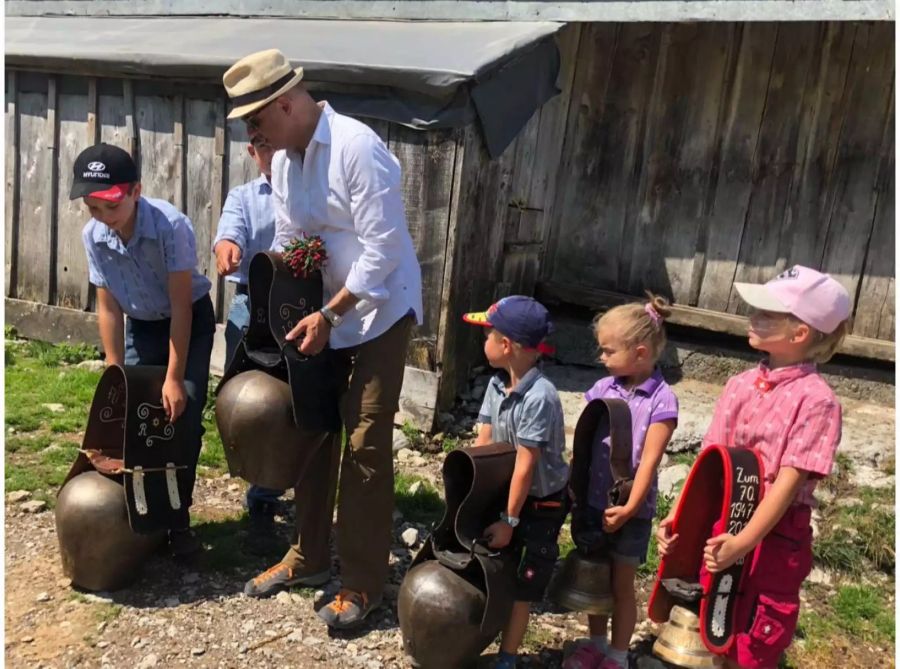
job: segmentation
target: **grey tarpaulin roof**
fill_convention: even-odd
[[[419,128],[459,127],[479,118],[490,154],[497,156],[512,141],[536,109],[554,95],[560,57],[552,36],[563,24],[551,22],[485,22],[481,23],[350,21],[207,17],[165,18],[6,17],[5,53],[7,66],[56,71],[87,72],[100,75],[155,76],[217,80],[232,63],[248,53],[267,48],[279,48],[296,64],[305,67],[305,79],[328,93],[328,99],[340,111],[397,122]]]

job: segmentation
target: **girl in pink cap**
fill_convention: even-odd
[[[848,329],[851,306],[849,294],[834,278],[798,264],[763,285],[734,283],[739,296],[753,308],[749,326],[749,344],[768,355],[757,367],[730,378],[715,408],[713,418],[701,448],[715,444],[758,449],[765,466],[765,495],[745,528],[737,536],[725,533],[709,538],[704,551],[704,568],[712,573],[723,571],[760,546],[756,561],[744,581],[743,595],[737,608],[735,638],[726,657],[726,668],[775,668],[790,643],[798,621],[800,587],[812,568],[812,532],[810,522],[814,488],[818,480],[830,474],[841,435],[841,405],[815,366],[829,360],[838,348]],[[670,531],[674,513],[661,522],[657,535],[660,555],[669,555],[679,538]]]

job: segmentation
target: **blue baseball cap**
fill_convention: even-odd
[[[547,310],[542,304],[528,296],[514,295],[503,298],[489,307],[486,311],[466,313],[462,316],[465,322],[486,327],[492,327],[508,338],[529,348],[547,354],[554,352],[554,348],[542,342],[554,329]]]

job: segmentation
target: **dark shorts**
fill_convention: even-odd
[[[646,561],[648,548],[652,529],[652,520],[643,518],[631,518],[617,531],[613,533],[603,533],[600,547],[604,548],[612,561],[635,566],[639,566]]]
[[[540,602],[551,578],[559,554],[558,536],[568,511],[568,496],[565,489],[543,498],[528,497],[520,514],[521,524],[516,528],[513,540],[515,554],[519,557],[515,601]],[[540,506],[555,504],[559,506]]]
[[[738,603],[737,621],[745,621],[728,653],[728,657],[743,667],[750,669],[776,667],[782,654],[791,643],[799,615],[799,593],[803,582],[811,571],[813,559],[812,550],[811,510],[808,505],[791,506],[776,526],[763,540],[756,560],[743,584],[744,595]]]

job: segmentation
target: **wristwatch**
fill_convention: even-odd
[[[510,525],[510,527],[514,528],[518,526],[521,520],[518,517],[510,516],[505,512],[501,512],[500,516],[501,520],[505,522]]]
[[[320,308],[320,312],[326,320],[330,324],[332,328],[336,328],[340,326],[343,321],[343,317],[332,310],[328,306],[324,306]]]

